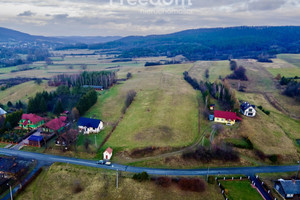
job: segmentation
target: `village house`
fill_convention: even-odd
[[[216,110],[214,113],[214,121],[220,123],[225,123],[227,125],[234,125],[236,121],[240,121],[243,120],[239,117],[237,115],[235,112],[221,111]]]
[[[257,114],[256,113],[255,105],[251,105],[251,104],[247,102],[243,102],[245,103],[241,104],[240,108],[240,112],[244,115],[249,117],[253,117]]]
[[[76,130],[72,129],[68,131],[59,136],[56,140],[56,145],[58,146],[62,146],[67,147],[73,143],[76,142],[77,138],[79,134],[80,133]]]
[[[37,147],[41,147],[42,146],[43,138],[44,140],[43,136],[39,135],[41,136],[31,135],[28,139],[28,144],[31,146]]]
[[[276,180],[274,184],[274,188],[284,199],[295,198],[296,196],[299,197],[300,197],[300,180],[286,180],[280,179],[277,182]]]
[[[65,117],[59,117],[61,118],[56,118],[44,124],[42,129],[44,133],[48,133],[49,134],[54,133],[58,135],[59,134],[63,131],[66,124],[64,123]]]
[[[0,157],[0,178],[7,179],[12,178],[16,179],[15,178],[19,176],[19,174],[23,172],[23,171],[27,169],[26,166],[23,165],[18,162],[17,161],[15,158],[10,158]]]
[[[98,119],[94,119],[81,117],[77,123],[79,131],[81,132],[81,131],[85,134],[96,133],[100,132],[103,128],[103,123],[102,121]]]
[[[103,156],[103,160],[110,160],[112,156],[113,151],[114,150],[109,147],[104,151]]]
[[[7,112],[3,109],[1,107],[0,110],[0,118],[1,116],[6,117]]]
[[[33,114],[23,114],[20,121],[19,122],[19,127],[23,128],[24,129],[35,129],[41,126],[45,123],[44,118],[41,117],[37,115]]]

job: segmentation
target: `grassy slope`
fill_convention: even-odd
[[[130,149],[139,147],[158,146],[183,146],[191,144],[196,136],[197,132],[197,110],[196,93],[182,78],[182,72],[189,69],[191,65],[178,65],[151,67],[142,69],[134,78],[127,81],[119,88],[118,98],[124,97],[129,90],[133,89],[137,92],[137,96],[135,100],[128,110],[125,116],[109,140],[107,145],[115,148]]]
[[[43,90],[50,91],[56,89],[53,87],[49,87],[45,81],[40,85],[35,84],[33,81],[31,81],[12,87],[0,92],[0,103],[6,103],[9,101],[13,102],[13,103],[19,100],[26,102],[27,102],[29,98],[33,96],[38,92],[42,92]]]
[[[93,168],[89,168],[72,165],[59,164],[55,164],[50,167],[48,171],[44,171],[26,188],[24,192],[19,195],[16,199],[20,200],[25,199],[58,199],[103,199],[112,200],[119,199],[125,200],[138,199],[142,200],[159,199],[172,199],[177,200],[191,199],[214,200],[222,200],[223,198],[216,185],[208,185],[206,192],[202,193],[186,192],[180,190],[174,185],[168,188],[164,188],[157,186],[152,182],[142,182],[142,183],[135,181],[130,178],[119,178],[119,188],[115,189],[115,174],[116,173]],[[75,194],[73,190],[75,182],[79,182],[83,187],[83,191]]]
[[[223,186],[227,189],[228,189],[228,195],[229,199],[234,200],[261,200],[263,199],[256,189],[252,188],[250,182],[248,181],[220,181]]]

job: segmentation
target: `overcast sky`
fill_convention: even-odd
[[[207,27],[222,27],[246,25],[250,26],[255,25],[269,25],[273,26],[278,25],[300,25],[300,0],[12,0],[0,0],[0,26],[17,30],[31,34],[37,35],[54,36],[70,36],[74,35],[93,36],[98,36],[121,35],[119,36],[158,34],[169,33],[187,29],[191,29]],[[157,5],[158,1],[162,4]]]

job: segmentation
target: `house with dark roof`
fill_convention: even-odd
[[[280,179],[277,182],[276,180],[274,184],[274,188],[284,199],[288,199],[296,197],[300,197],[300,180],[286,180]]]
[[[2,116],[6,117],[7,112],[5,110],[1,108],[0,109],[0,116]]]
[[[35,129],[41,126],[45,123],[44,118],[41,117],[37,115],[33,114],[23,114],[20,121],[19,122],[19,127],[23,128],[24,129]]]
[[[61,117],[59,118],[52,119],[51,121],[50,121],[44,124],[42,129],[44,133],[53,133],[58,134],[62,132],[66,124],[65,123]]]
[[[235,112],[221,111],[215,110],[214,115],[214,121],[220,123],[225,123],[227,125],[234,125],[236,121],[240,121],[243,120],[239,117],[237,115]]]
[[[77,123],[79,131],[84,133],[85,134],[96,133],[100,132],[103,128],[103,123],[102,121],[98,119],[94,119],[81,117]]]
[[[249,117],[253,117],[257,114],[256,113],[255,105],[251,105],[250,103],[246,102],[245,102],[241,104],[240,108],[240,112],[244,115]]]
[[[63,146],[67,148],[70,145],[75,142],[76,142],[77,138],[79,134],[80,133],[76,130],[72,129],[68,131],[59,136],[56,140],[56,145],[59,146]]]
[[[12,158],[0,157],[0,179],[2,178],[7,179],[11,178],[15,178],[20,174],[18,173],[22,173],[22,169],[23,171],[26,167],[27,166],[23,165],[20,163],[14,158]]]
[[[31,146],[40,147],[42,146],[43,138],[44,140],[43,136],[39,136],[33,135],[28,138],[28,144]]]
[[[103,90],[103,86],[87,85],[83,85],[83,88],[92,88],[96,90]]]

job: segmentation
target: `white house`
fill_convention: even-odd
[[[0,109],[0,116],[4,116],[5,117],[7,113],[6,111],[1,108]]]
[[[255,105],[252,105],[247,102],[243,102],[245,103],[241,104],[240,108],[240,112],[244,115],[249,117],[253,117],[257,114],[256,113]]]
[[[109,147],[104,151],[103,156],[103,160],[110,160],[112,156],[113,151],[114,150]]]
[[[94,119],[81,117],[78,122],[77,124],[80,132],[83,131],[84,134],[97,133],[99,133],[103,128],[103,123],[102,121],[98,119]]]

